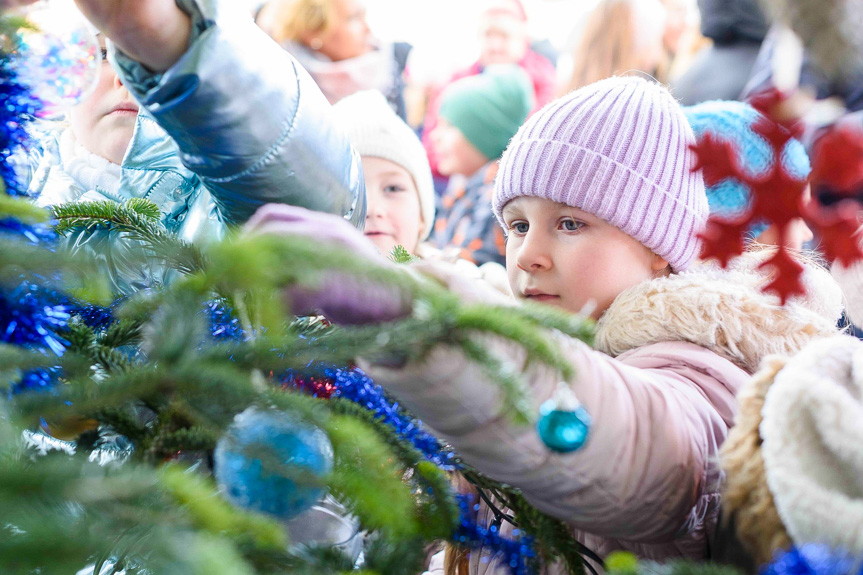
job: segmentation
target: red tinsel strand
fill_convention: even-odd
[[[325,376],[303,375],[291,374],[281,381],[283,389],[297,389],[315,397],[325,399],[329,399],[336,390],[336,384],[333,379]]]

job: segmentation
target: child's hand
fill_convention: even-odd
[[[396,287],[350,276],[334,271],[323,281],[318,289],[290,287],[285,294],[293,313],[298,315],[321,314],[334,323],[346,325],[362,325],[392,321],[408,315],[411,309],[411,296]],[[396,265],[388,261],[366,237],[343,218],[330,214],[315,212],[300,207],[278,204],[270,204],[263,207],[250,219],[245,228],[248,233],[302,236],[333,245],[344,250],[361,263],[367,262],[369,266],[384,267]]]
[[[283,204],[266,204],[256,211],[244,226],[246,232],[252,234],[262,234],[289,235],[313,237],[322,241],[339,244],[344,248],[362,258],[371,260],[370,264],[387,265],[387,261],[367,238],[342,217],[331,214],[309,210],[301,207]]]
[[[75,0],[80,10],[105,36],[109,38],[126,54],[153,71],[162,72],[171,67],[188,49],[191,27],[190,17],[179,8],[174,0]]]

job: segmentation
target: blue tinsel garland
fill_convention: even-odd
[[[499,526],[493,525],[486,527],[480,526],[470,517],[473,513],[479,511],[479,506],[471,495],[457,495],[460,512],[460,523],[454,539],[459,543],[470,548],[487,550],[504,565],[508,565],[514,575],[529,575],[533,572],[528,561],[535,556],[532,538],[525,536],[521,536],[519,529],[515,528],[511,534],[519,539],[508,539],[501,536]]]
[[[70,316],[64,295],[44,285],[36,285],[34,277],[11,288],[0,288],[0,342],[16,345],[59,356],[65,351],[67,342],[57,333],[66,326]],[[18,150],[27,150],[32,143],[27,125],[42,105],[31,93],[29,87],[19,79],[6,53],[0,53],[0,174],[8,196],[26,196],[26,190],[19,182],[12,156]],[[36,245],[53,243],[55,235],[48,225],[28,225],[11,218],[2,218],[0,222],[0,234]],[[50,390],[56,383],[59,373],[59,368],[26,370],[11,389],[11,393]]]
[[[332,383],[332,397],[341,397],[364,407],[374,414],[376,419],[391,427],[400,437],[410,442],[430,461],[447,471],[458,470],[454,453],[442,445],[439,440],[422,429],[422,423],[405,414],[399,407],[398,403],[390,401],[382,388],[357,367],[347,369],[323,366],[323,373]],[[472,549],[480,549],[509,566],[513,575],[529,575],[532,571],[529,560],[535,556],[532,539],[521,534],[517,528],[513,533],[515,540],[501,536],[496,526],[483,527],[471,517],[478,506],[470,496],[458,495],[460,513],[458,530],[454,535],[454,541]],[[291,380],[292,374],[287,374],[287,379]]]
[[[21,186],[17,178],[14,164],[9,158],[19,149],[27,150],[31,140],[27,125],[41,107],[41,103],[31,92],[28,86],[20,80],[10,61],[11,55],[0,52],[0,176],[5,184],[7,193],[12,196],[26,196],[26,189]]]
[[[761,569],[760,575],[863,575],[863,558],[859,557],[856,558],[846,553],[838,552],[825,545],[819,544],[808,544],[777,553],[772,563]]]
[[[211,336],[217,341],[241,341],[245,338],[245,334],[239,320],[235,317],[230,308],[226,306],[224,302],[220,300],[211,300],[206,303],[204,312],[208,319]]]
[[[374,414],[376,419],[390,427],[403,439],[407,440],[428,459],[446,471],[456,470],[455,455],[451,450],[444,449],[437,439],[423,430],[423,423],[405,415],[397,403],[390,401],[386,396],[384,390],[359,368],[346,369],[329,367],[324,369],[324,374],[335,382],[334,397],[340,397],[362,406]]]

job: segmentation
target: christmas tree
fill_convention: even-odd
[[[466,306],[442,288],[391,268],[369,269],[338,250],[303,239],[233,234],[221,243],[201,247],[184,243],[164,230],[157,206],[145,200],[60,205],[47,214],[24,199],[9,157],[33,144],[26,124],[40,106],[11,64],[6,50],[2,64],[2,140],[4,193],[0,197],[0,320],[3,394],[0,404],[0,494],[4,520],[0,559],[4,573],[124,572],[129,573],[339,573],[356,569],[383,575],[421,573],[428,546],[440,540],[495,549],[517,574],[532,572],[540,559],[562,559],[573,573],[582,571],[580,549],[562,523],[532,509],[517,491],[471,470],[352,364],[356,357],[417,358],[442,343],[458,346],[502,386],[513,420],[531,424],[524,384],[514,372],[471,342],[468,333],[489,332],[520,343],[532,361],[545,362],[567,375],[572,371],[546,333],[549,328],[589,340],[590,322],[539,308],[498,309],[480,305]],[[284,302],[289,287],[318,288],[336,273],[387,289],[409,302],[413,312],[398,321],[363,327],[333,327],[317,318],[293,318]],[[62,236],[74,231],[99,229],[115,232],[128,244],[132,266],[165,265],[180,273],[172,283],[113,300],[103,268],[94,258],[68,252]],[[469,518],[473,500],[457,494],[450,480],[456,472],[474,484],[478,493],[514,510],[521,532],[509,541]],[[6,38],[21,22],[5,19]],[[334,531],[314,534],[330,524]]]
[[[458,347],[501,386],[511,418],[528,426],[534,422],[523,381],[506,364],[474,344],[469,334],[488,333],[519,343],[531,361],[549,364],[567,380],[572,371],[548,334],[551,329],[590,342],[591,322],[543,308],[467,305],[432,282],[422,281],[393,267],[370,267],[336,249],[304,239],[233,234],[218,244],[199,246],[182,242],[163,229],[156,206],[144,200],[60,205],[47,214],[23,200],[11,163],[5,160],[0,173],[7,189],[0,197],[0,424],[0,507],[3,513],[0,561],[4,573],[120,573],[313,574],[357,571],[387,575],[421,573],[429,546],[441,541],[493,550],[514,573],[537,573],[541,563],[558,560],[573,574],[592,568],[581,559],[591,553],[573,538],[567,525],[536,510],[518,492],[471,469],[354,365],[356,358],[419,359],[440,344]],[[318,317],[292,317],[288,303],[295,289],[324,290],[336,277],[408,302],[409,312],[395,321],[357,327],[332,326]],[[166,266],[179,272],[174,282],[114,300],[99,262],[64,248],[63,234],[95,229],[115,231],[127,243],[138,266]],[[25,123],[38,106],[4,54],[0,63],[0,148],[6,160],[29,141]],[[511,540],[470,518],[476,501],[452,487],[455,473],[467,480],[478,498],[512,511],[518,534]],[[615,573],[729,574],[734,571],[711,565],[637,563],[632,556],[616,556],[606,566]],[[806,552],[783,555],[772,572],[810,572]],[[7,30],[20,24],[6,19]]]

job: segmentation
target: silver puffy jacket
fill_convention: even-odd
[[[212,0],[179,0],[178,4],[193,17],[194,34],[188,51],[166,74],[154,75],[118,51],[112,50],[113,63],[128,90],[142,105],[133,138],[123,161],[119,192],[85,188],[64,171],[60,132],[46,134],[39,149],[30,150],[24,177],[29,179],[28,192],[44,205],[101,199],[121,202],[132,197],[145,197],[159,205],[166,228],[190,242],[221,237],[227,226],[242,224],[263,204],[275,202],[298,205],[315,210],[342,215],[361,227],[365,217],[365,192],[360,159],[341,130],[336,127],[328,103],[308,74],[283,50],[264,34],[236,2]],[[126,293],[167,280],[164,269],[142,269],[126,257],[128,243],[118,241],[114,231],[81,232],[68,239],[75,248],[92,250],[105,260],[117,292]]]

